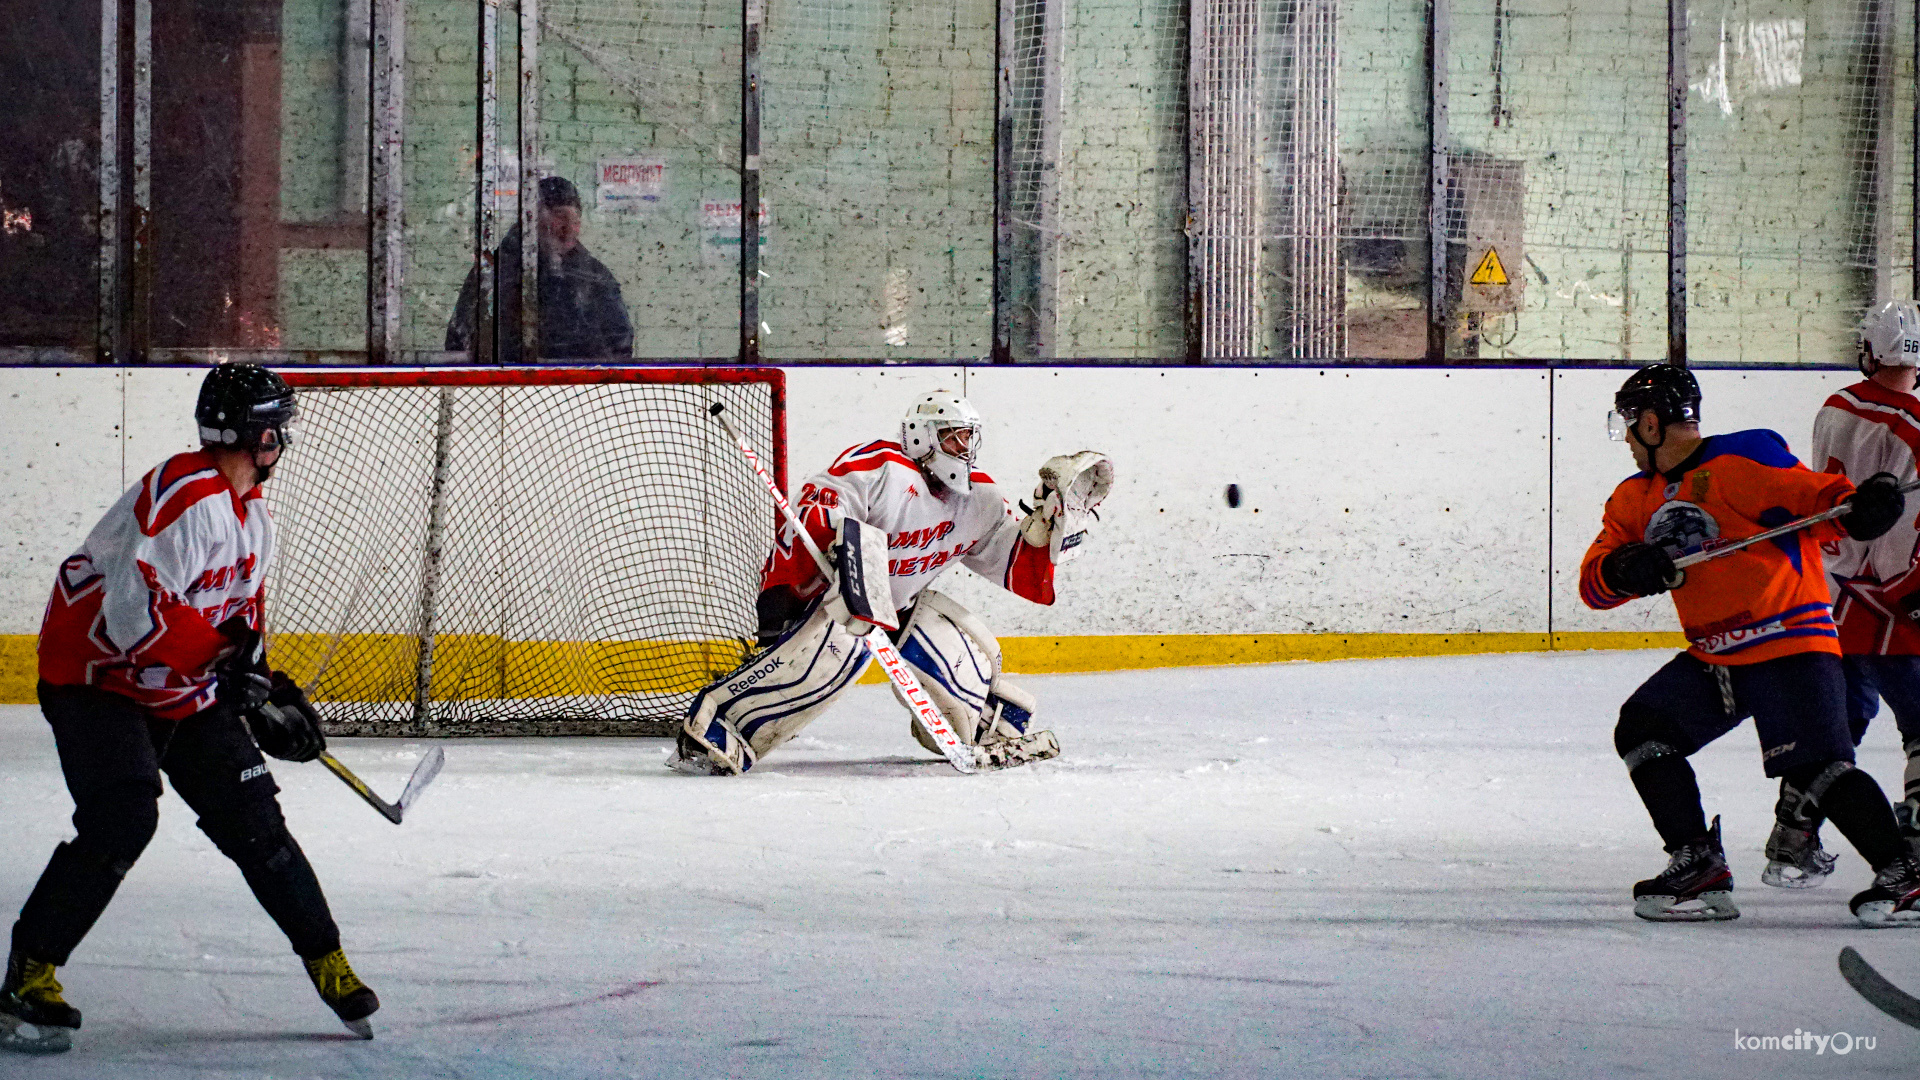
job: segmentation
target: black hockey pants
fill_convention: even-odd
[[[218,705],[179,723],[153,718],[133,700],[90,687],[52,686],[42,681],[38,689],[42,710],[52,729],[66,782],[75,804],[75,840],[58,845],[13,928],[13,946],[35,960],[62,966],[95,922],[155,832],[163,771],[180,797],[199,815],[198,827],[236,864],[259,902],[287,936],[296,954],[311,960],[339,948],[339,932],[309,861],[287,830],[276,797],[279,790],[244,724]]]

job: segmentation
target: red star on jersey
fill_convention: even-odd
[[[911,497],[916,497],[920,494],[918,491],[916,486],[910,484],[906,489],[906,494]]]

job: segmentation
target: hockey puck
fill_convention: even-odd
[[[1240,489],[1237,484],[1230,484],[1226,487],[1225,496],[1226,503],[1229,508],[1239,508],[1241,501]]]

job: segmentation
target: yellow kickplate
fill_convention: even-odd
[[[1156,635],[1013,637],[1001,638],[1005,670],[1014,673],[1060,673],[1325,660],[1601,649],[1686,648],[1680,633],[1585,632],[1567,633]],[[746,647],[738,641],[512,642],[493,635],[443,635],[435,645],[434,695],[449,699],[585,694],[686,692],[697,690],[743,661]],[[418,654],[415,639],[404,635],[350,635],[335,645],[328,635],[277,634],[268,648],[272,663],[303,683],[312,678],[332,645],[333,653],[315,696],[323,701],[348,692],[357,700],[411,700]],[[35,700],[36,636],[0,634],[0,704],[32,704]],[[860,680],[869,684],[887,681],[874,666]]]

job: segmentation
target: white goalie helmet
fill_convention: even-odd
[[[952,490],[963,493],[971,491],[971,476],[981,443],[981,416],[966,399],[949,391],[939,390],[921,397],[912,405],[902,422],[901,442],[904,452],[930,476]],[[960,428],[968,432],[960,439],[965,449],[960,454],[950,453],[947,445]]]
[[[1889,300],[1875,307],[1864,320],[1860,329],[1860,368],[1869,376],[1879,367],[1920,367],[1920,306],[1909,300]]]

